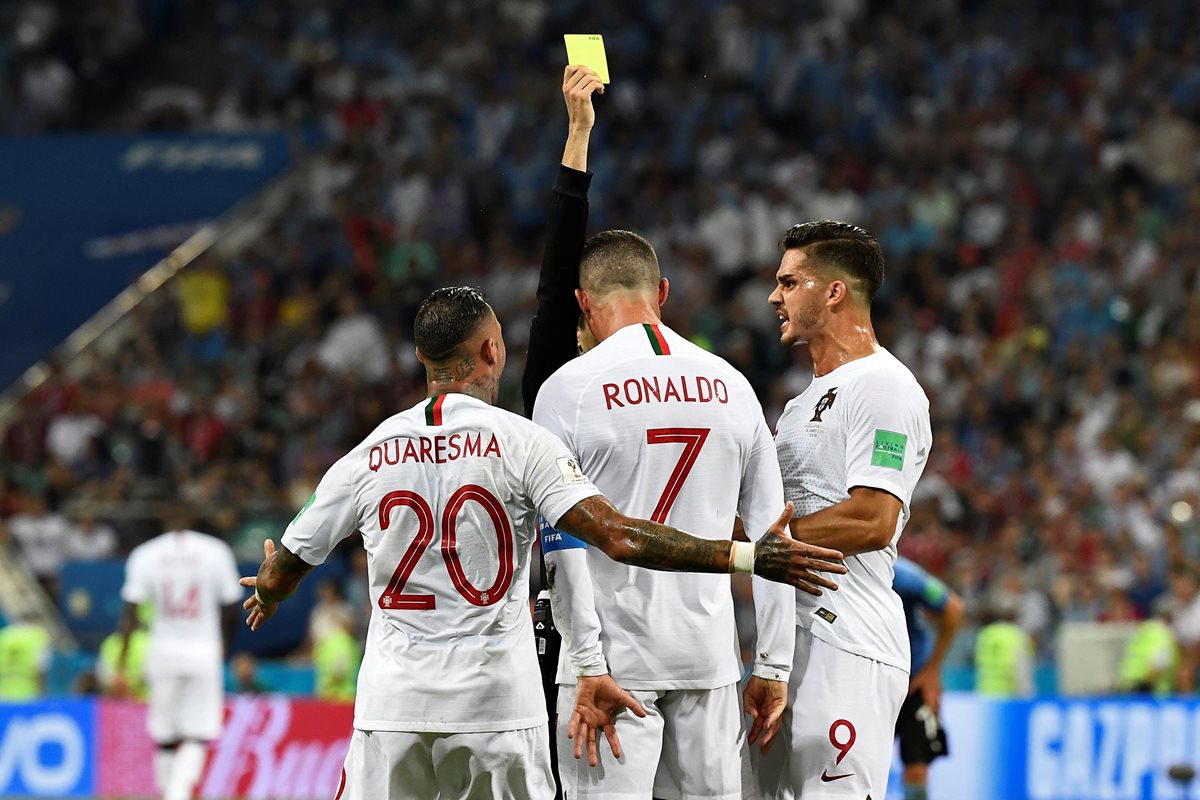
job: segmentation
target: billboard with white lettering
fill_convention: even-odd
[[[981,800],[1180,800],[1192,796],[1168,775],[1172,766],[1185,765],[1200,769],[1200,703],[1197,699],[1159,700],[1125,697],[1085,699],[1044,698],[1006,701],[953,692],[943,699],[943,719],[948,733],[950,756],[935,762],[930,772],[930,797]],[[894,771],[887,798],[901,798],[898,771]]]
[[[948,733],[951,755],[935,762],[930,771],[929,797],[939,800],[1179,800],[1199,795],[1172,781],[1168,771],[1176,765],[1200,765],[1200,698],[1158,701],[1132,698],[991,700],[964,693],[947,693],[941,710]],[[145,706],[129,702],[76,700],[0,705],[0,797],[115,797],[154,796],[153,744],[145,733]],[[198,794],[204,800],[328,799],[336,793],[352,727],[353,707],[277,696],[231,698],[227,704],[225,731],[211,747]],[[904,795],[897,763],[885,798],[899,800]]]
[[[90,797],[93,793],[95,768],[95,705],[85,700],[62,700],[30,704],[0,704],[0,796],[67,797]]]
[[[291,162],[291,153],[284,133],[223,135],[142,135],[78,134],[0,139],[0,272],[0,391],[10,384],[188,236],[279,175]]]

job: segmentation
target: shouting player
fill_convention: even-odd
[[[650,573],[608,560],[562,533],[544,539],[554,610],[567,654],[559,663],[559,770],[565,798],[740,798],[750,782],[747,744],[762,736],[764,747],[771,743],[783,710],[794,645],[794,598],[788,589],[755,582],[758,637],[755,663],[744,701],[755,722],[746,738],[737,686],[742,671],[728,576]],[[627,513],[677,525],[714,540],[728,541],[739,513],[750,531],[762,530],[782,500],[782,483],[772,437],[750,384],[732,366],[660,324],[659,310],[669,292],[651,245],[628,231],[606,231],[589,240],[582,253],[578,302],[598,345],[554,373],[539,393],[533,419],[562,438],[597,485]],[[567,720],[587,712],[594,694],[609,692],[614,682],[632,693],[648,712],[644,718],[618,717],[616,724],[625,757],[609,762],[589,747],[589,765],[565,763]],[[811,591],[834,587],[827,580],[813,576]]]
[[[189,800],[201,776],[208,743],[219,737],[224,715],[223,661],[243,595],[233,552],[228,545],[215,537],[187,529],[190,520],[183,511],[175,511],[169,523],[172,529],[136,547],[128,558],[122,594],[123,606],[120,626],[122,641],[114,682],[120,694],[128,682],[125,671],[132,635],[138,624],[138,605],[149,602],[153,608],[145,670],[149,691],[147,730],[157,749],[154,764],[155,779],[166,800]]]
[[[808,346],[815,374],[809,388],[788,403],[778,423],[776,440],[786,496],[797,508],[790,527],[796,539],[844,551],[849,570],[838,591],[819,598],[798,592],[795,659],[789,695],[794,713],[786,714],[780,744],[762,759],[758,771],[765,794],[779,798],[884,798],[898,712],[907,692],[910,655],[901,600],[892,590],[896,544],[909,514],[908,502],[929,456],[932,438],[927,397],[910,371],[876,341],[870,314],[871,303],[884,278],[884,259],[876,239],[861,228],[834,220],[795,225],[784,234],[776,287],[768,300],[778,313],[783,346]]]
[[[268,540],[258,576],[241,581],[256,591],[246,603],[250,628],[257,629],[337,543],[359,529],[367,552],[372,612],[356,698],[354,730],[339,797],[354,800],[389,798],[546,798],[552,795],[544,700],[540,689],[528,599],[528,572],[538,513],[621,562],[653,568],[719,572],[753,569],[757,574],[798,584],[814,565],[805,548],[782,533],[791,507],[753,552],[689,535],[657,523],[623,516],[598,492],[563,445],[550,434],[522,417],[492,407],[506,359],[500,324],[480,293],[463,287],[436,290],[420,305],[415,323],[416,351],[427,372],[429,399],[386,420],[325,474],[305,509],[288,526],[277,551]],[[607,713],[618,705],[645,714],[633,699],[623,695],[586,723],[603,728],[617,748]],[[838,552],[813,548],[815,557],[837,560]]]
[[[903,603],[911,654],[911,675],[908,694],[900,710],[896,730],[904,772],[905,800],[927,800],[928,766],[934,759],[948,755],[947,737],[939,716],[942,685],[941,670],[948,650],[963,619],[964,604],[961,598],[938,579],[907,558],[900,556],[895,563],[893,588]],[[935,619],[936,636],[932,635],[925,615]]]

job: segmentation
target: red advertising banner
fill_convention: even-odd
[[[226,704],[226,722],[220,739],[212,744],[198,795],[204,800],[327,800],[336,794],[352,730],[353,707],[277,696],[231,698]],[[98,793],[101,797],[152,796],[156,794],[153,772],[154,745],[145,732],[145,706],[135,703],[100,701],[98,717]]]

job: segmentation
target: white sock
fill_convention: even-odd
[[[201,776],[207,752],[207,743],[196,741],[184,741],[179,747],[172,766],[170,777],[164,796],[164,800],[191,800],[194,790]]]
[[[156,782],[159,792],[165,792],[170,778],[172,766],[176,753],[176,747],[165,748],[160,747],[156,749],[154,759],[154,772]]]

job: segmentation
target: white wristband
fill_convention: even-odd
[[[730,573],[753,573],[755,558],[755,547],[754,543],[733,541],[730,556]]]

